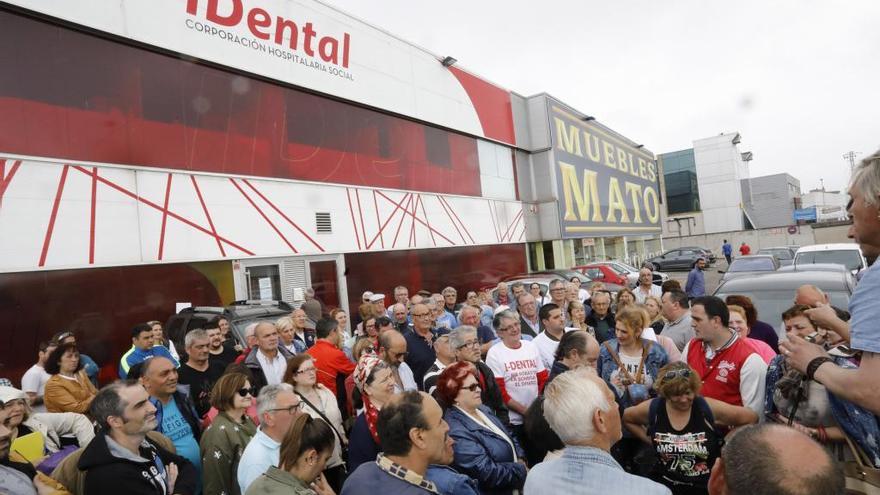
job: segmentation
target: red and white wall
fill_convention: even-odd
[[[25,271],[43,269],[192,261],[307,254],[320,254],[521,243],[526,236],[522,205],[518,201],[249,177],[150,170],[98,164],[0,157],[0,258],[0,271]],[[318,233],[316,217],[320,213],[330,214],[331,233]]]

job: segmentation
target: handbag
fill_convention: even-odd
[[[341,435],[334,425],[332,423],[320,409],[316,407],[302,395],[296,392],[300,399],[308,405],[312,410],[316,411],[321,418],[333,431],[336,435],[340,445],[340,451],[341,459],[343,462],[342,466],[348,466],[348,451]]]
[[[620,359],[617,353],[611,347],[607,340],[604,345],[617,365],[621,374],[624,374],[626,379],[629,383],[624,383],[624,396],[628,398],[629,403],[632,407],[650,398],[650,391],[647,386],[643,384],[644,366],[651,347],[654,342],[648,341],[646,346],[643,346],[643,350],[640,362],[635,377],[632,376]]]
[[[854,495],[880,495],[880,469],[873,467],[873,464],[867,460],[867,455],[847,435],[845,440],[853,454],[854,460],[844,462],[843,466],[847,493]]]

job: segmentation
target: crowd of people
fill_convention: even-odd
[[[39,347],[37,363],[22,376],[20,389],[7,380],[0,389],[0,491],[17,494],[335,494],[387,493],[484,494],[589,493],[641,494],[844,494],[844,464],[859,461],[864,469],[880,468],[880,394],[876,393],[880,344],[880,268],[873,264],[862,276],[847,311],[832,307],[819,287],[805,285],[792,294],[792,306],[780,315],[786,329],[782,341],[745,295],[719,297],[691,294],[673,280],[655,286],[650,268],[642,268],[637,287],[612,293],[599,282],[584,288],[572,281],[553,280],[544,294],[539,284],[501,283],[491,291],[469,292],[462,299],[453,286],[436,293],[394,287],[389,308],[384,294],[367,291],[352,318],[341,308],[328,308],[314,299],[277,321],[259,321],[241,330],[242,342],[222,316],[186,333],[181,350],[168,340],[159,321],[140,323],[131,330],[131,348],[119,358],[119,380],[99,387],[94,360],[80,353],[73,333],[61,332]],[[851,190],[852,235],[871,261],[880,253],[880,155],[874,155],[857,170]]]

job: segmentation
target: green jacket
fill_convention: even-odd
[[[314,491],[301,480],[289,473],[271,465],[267,471],[253,482],[247,490],[246,495],[317,495]]]
[[[246,416],[244,424],[234,421],[224,412],[220,412],[202,435],[200,445],[202,459],[203,493],[207,494],[228,495],[241,495],[236,476],[239,460],[247,444],[256,433],[256,426],[250,418]]]

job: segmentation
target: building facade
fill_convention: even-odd
[[[139,321],[163,320],[186,304],[217,306],[245,299],[273,299],[298,304],[309,286],[327,306],[356,311],[363,290],[384,291],[390,300],[394,285],[437,291],[450,284],[462,291],[494,285],[503,277],[532,269],[563,268],[594,259],[637,259],[658,251],[663,199],[655,156],[643,146],[546,94],[523,97],[456,66],[452,58],[434,54],[315,0],[281,0],[260,6],[235,0],[124,0],[108,3],[14,0],[0,5],[0,166],[0,296],[0,314],[8,331],[2,333],[0,376],[18,377],[33,361],[38,342],[63,329],[76,331],[82,348],[112,377],[120,354],[130,345],[129,329]]]
[[[800,180],[786,173],[745,179],[741,179],[741,187],[744,193],[744,203],[748,218],[752,220],[754,227],[759,229],[784,226],[795,224],[795,211],[801,208],[801,199]]]

